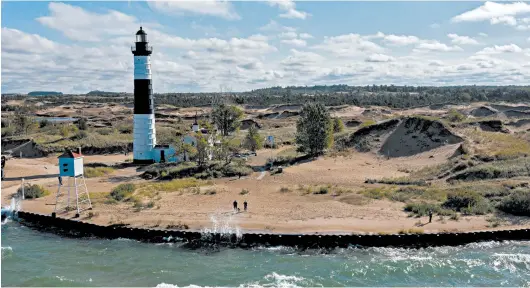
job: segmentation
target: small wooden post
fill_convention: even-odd
[[[25,181],[23,177],[22,180],[22,186],[21,193],[22,191],[21,199],[24,200],[25,200]]]

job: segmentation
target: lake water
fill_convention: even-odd
[[[35,231],[13,222],[2,225],[2,268],[1,286],[137,286],[162,287],[208,286],[252,287],[343,286],[519,286],[530,287],[530,242],[486,242],[457,247],[443,247],[423,249],[367,248],[338,249],[331,252],[314,250],[300,251],[290,248],[258,248],[250,250],[222,248],[218,250],[188,250],[177,244],[149,244],[128,240],[72,239]]]
[[[65,117],[35,117],[35,121],[39,122],[43,120],[46,120],[50,122],[72,122],[78,120],[77,118]]]

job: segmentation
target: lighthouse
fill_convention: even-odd
[[[134,132],[133,147],[133,163],[142,164],[149,164],[154,162],[152,153],[156,144],[155,120],[151,78],[151,69],[150,56],[152,52],[152,47],[148,45],[147,35],[141,26],[140,29],[136,34],[136,40],[135,44],[131,49],[134,56],[134,123],[133,128]]]

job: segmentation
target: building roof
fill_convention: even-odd
[[[69,150],[67,151],[58,157],[59,158],[79,158],[83,157],[83,155],[79,153],[71,152],[73,151]]]

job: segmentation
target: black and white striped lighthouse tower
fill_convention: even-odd
[[[155,117],[154,114],[154,104],[152,92],[150,56],[152,52],[152,47],[148,45],[147,35],[141,26],[140,29],[136,34],[136,42],[134,47],[132,47],[132,52],[134,56],[134,123],[133,158],[133,162],[139,164],[146,163],[153,163],[153,149],[156,144]]]

